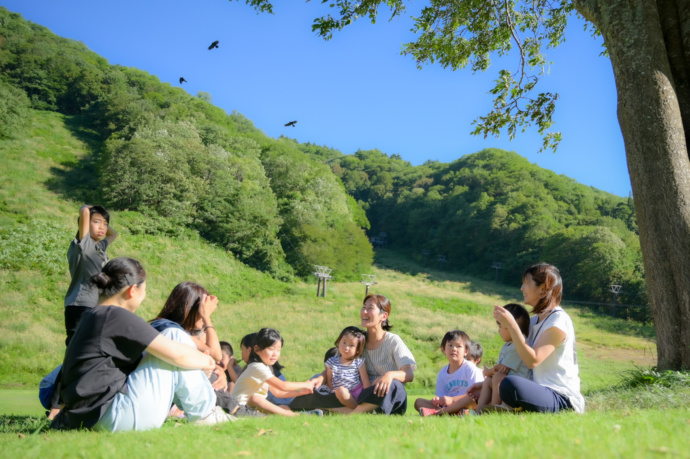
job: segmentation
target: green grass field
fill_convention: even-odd
[[[68,184],[89,183],[83,176],[90,166],[79,161],[90,145],[87,134],[69,131],[70,119],[53,113],[38,112],[24,138],[0,142],[0,165],[4,174],[0,196],[0,366],[0,457],[87,457],[254,456],[258,457],[447,456],[572,457],[590,455],[609,457],[655,457],[661,454],[688,457],[687,439],[690,434],[690,386],[687,381],[627,389],[614,386],[630,371],[655,365],[654,327],[568,308],[576,327],[583,394],[588,402],[585,415],[490,415],[479,417],[422,419],[412,410],[400,418],[376,415],[249,419],[216,427],[198,427],[171,421],[155,432],[114,434],[46,431],[37,394],[39,380],[61,361],[64,350],[63,299],[69,280],[64,253],[74,232],[78,207],[90,195],[77,185],[73,191]],[[208,244],[190,231],[175,239],[148,235],[141,231],[146,219],[133,212],[113,212],[112,223],[121,236],[109,251],[111,257],[130,256],[141,260],[148,273],[148,296],[137,314],[146,319],[153,318],[176,283],[186,280],[198,281],[221,299],[213,320],[221,338],[237,345],[243,335],[265,326],[279,328],[286,341],[281,361],[290,380],[304,380],[322,369],[322,356],[345,326],[358,324],[363,284],[334,282],[329,285],[328,298],[316,298],[316,283],[283,284],[238,262],[220,248]],[[485,346],[484,364],[495,363],[501,343],[491,313],[492,306],[521,299],[518,278],[511,287],[421,268],[391,251],[378,251],[373,271],[379,283],[373,291],[390,297],[393,307],[390,321],[413,352],[419,367],[408,389],[411,404],[416,396],[432,396],[437,372],[446,362],[438,346],[445,331],[457,327]]]

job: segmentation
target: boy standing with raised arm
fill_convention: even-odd
[[[65,299],[65,325],[67,336],[65,343],[69,344],[84,311],[97,305],[99,298],[98,288],[90,280],[92,276],[100,272],[103,266],[108,262],[107,249],[117,237],[117,233],[109,225],[110,216],[107,210],[101,206],[84,205],[79,209],[78,231],[67,252],[71,281]]]

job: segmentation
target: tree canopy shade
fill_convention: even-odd
[[[494,110],[478,119],[475,133],[496,134],[505,129],[511,136],[528,125],[535,124],[543,135],[545,147],[556,147],[560,136],[550,132],[556,94],[547,93],[535,94],[541,65],[545,62],[541,48],[560,44],[570,12],[577,11],[602,35],[613,66],[618,96],[618,115],[623,135],[636,208],[649,296],[657,333],[658,365],[659,369],[690,369],[690,201],[690,159],[687,148],[690,117],[690,0],[431,0],[413,20],[418,39],[403,46],[404,52],[412,55],[420,65],[433,61],[455,69],[471,64],[472,70],[486,70],[492,54],[502,55],[516,49],[520,57],[517,71],[501,70],[494,90]],[[325,38],[362,16],[376,22],[381,6],[388,7],[393,16],[403,15],[409,2],[402,0],[332,0],[331,5],[338,13],[315,19],[312,29]],[[270,11],[270,0],[247,0],[255,8]]]

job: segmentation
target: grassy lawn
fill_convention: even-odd
[[[654,366],[656,351],[652,326],[567,308],[575,324],[583,392],[588,403],[585,415],[490,415],[479,417],[420,418],[413,410],[398,418],[375,415],[248,419],[216,427],[198,427],[171,421],[158,431],[116,434],[46,431],[36,390],[40,379],[61,361],[64,350],[63,299],[69,280],[65,259],[78,208],[88,196],[70,190],[65,184],[78,173],[79,159],[88,145],[76,139],[65,127],[65,116],[38,112],[25,139],[0,142],[0,166],[6,174],[0,193],[0,361],[0,457],[136,457],[207,456],[310,457],[454,455],[516,457],[554,456],[655,457],[662,453],[689,458],[687,439],[690,435],[690,390],[689,383],[628,389],[614,387],[628,371]],[[148,273],[148,295],[137,314],[146,319],[154,318],[174,284],[187,280],[198,281],[221,299],[213,320],[220,337],[238,347],[242,335],[266,326],[279,329],[286,340],[281,360],[289,380],[305,380],[323,368],[323,355],[346,325],[359,325],[359,311],[365,287],[360,283],[331,283],[327,298],[316,298],[316,283],[283,284],[238,262],[222,249],[208,244],[191,231],[175,239],[141,233],[142,216],[133,212],[112,212],[112,223],[121,236],[109,251],[111,257],[128,255],[141,260]],[[495,364],[501,344],[491,312],[492,305],[521,300],[519,285],[503,285],[423,268],[390,251],[378,251],[373,271],[378,282],[373,291],[390,297],[392,304],[391,324],[414,353],[418,366],[414,381],[407,386],[411,405],[416,396],[431,397],[438,370],[447,363],[439,348],[444,332],[459,327],[484,346],[484,364]]]

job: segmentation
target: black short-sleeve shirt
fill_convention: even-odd
[[[159,334],[156,330],[141,318],[126,309],[115,306],[98,306],[84,313],[75,334],[66,351],[63,367],[60,395],[66,406],[52,423],[54,428],[70,429],[75,428],[90,428],[97,423],[117,393],[127,391],[127,376],[136,368],[142,357],[142,353]]]

